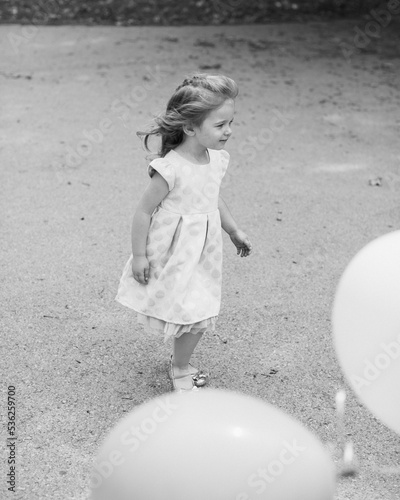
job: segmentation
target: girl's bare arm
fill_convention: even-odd
[[[133,218],[131,233],[132,250],[133,258],[132,269],[134,278],[142,284],[146,284],[149,276],[149,266],[146,254],[146,245],[148,232],[150,224],[151,216],[154,210],[169,192],[167,183],[159,173],[155,172],[150,182],[140,200]]]
[[[221,225],[224,230],[228,233],[232,241],[237,249],[237,254],[243,257],[249,256],[252,250],[252,246],[247,234],[240,230],[237,225],[226,204],[220,195],[218,207],[220,212],[221,221]]]
[[[218,206],[220,213],[221,221],[221,225],[224,230],[230,235],[233,232],[238,229],[238,227],[225,202],[224,201],[220,195],[219,200]]]

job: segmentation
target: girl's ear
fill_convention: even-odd
[[[189,136],[194,136],[195,134],[194,128],[192,124],[191,123],[183,125],[183,129],[184,133]]]

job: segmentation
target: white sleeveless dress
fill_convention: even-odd
[[[125,266],[120,282],[116,300],[137,312],[139,322],[144,325],[146,331],[164,332],[164,341],[171,337],[178,337],[186,332],[196,333],[214,330],[216,320],[220,310],[221,292],[222,246],[221,224],[218,202],[220,185],[229,163],[229,154],[224,150],[208,150],[210,162],[204,166],[191,163],[174,151],[170,151],[164,158],[157,158],[149,164],[149,176],[156,171],[168,182],[169,193],[152,214],[146,246],[146,252],[150,265],[149,281],[147,285],[140,284],[133,277],[131,266],[132,262],[132,254]]]

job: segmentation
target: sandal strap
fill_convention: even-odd
[[[173,368],[172,359],[171,357],[169,373],[173,386],[174,389],[180,391],[190,391],[194,390],[197,391],[198,387],[196,386],[191,374],[177,376],[176,377]],[[190,378],[191,383],[192,387],[190,389],[188,388],[179,387],[179,382],[178,383],[177,385],[177,381],[181,381],[186,378]]]

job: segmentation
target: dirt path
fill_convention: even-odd
[[[213,373],[212,386],[242,391],[273,403],[295,417],[326,442],[335,441],[334,395],[343,382],[331,343],[330,311],[337,282],[347,263],[363,245],[382,234],[398,228],[399,206],[400,59],[393,21],[376,40],[371,38],[361,54],[354,45],[355,25],[363,32],[366,23],[343,22],[328,24],[174,28],[46,27],[24,31],[18,26],[1,26],[0,39],[4,65],[0,72],[3,133],[0,146],[3,200],[2,303],[2,379],[16,387],[18,402],[18,475],[16,499],[87,499],[90,465],[100,440],[120,417],[142,401],[171,390],[165,372],[168,349],[157,339],[145,337],[137,327],[133,315],[113,302],[122,267],[130,251],[129,234],[132,212],[147,181],[144,155],[135,133],[159,111],[184,74],[198,69],[225,73],[237,80],[240,87],[233,138],[227,147],[234,161],[223,185],[223,195],[236,218],[252,238],[255,250],[251,259],[238,259],[229,241],[225,238],[223,305],[217,333],[206,338],[197,352],[197,361]],[[378,467],[399,465],[400,438],[386,429],[349,395],[348,428],[361,464],[359,477],[339,481],[336,500],[398,500],[400,475],[384,476],[374,471]]]

